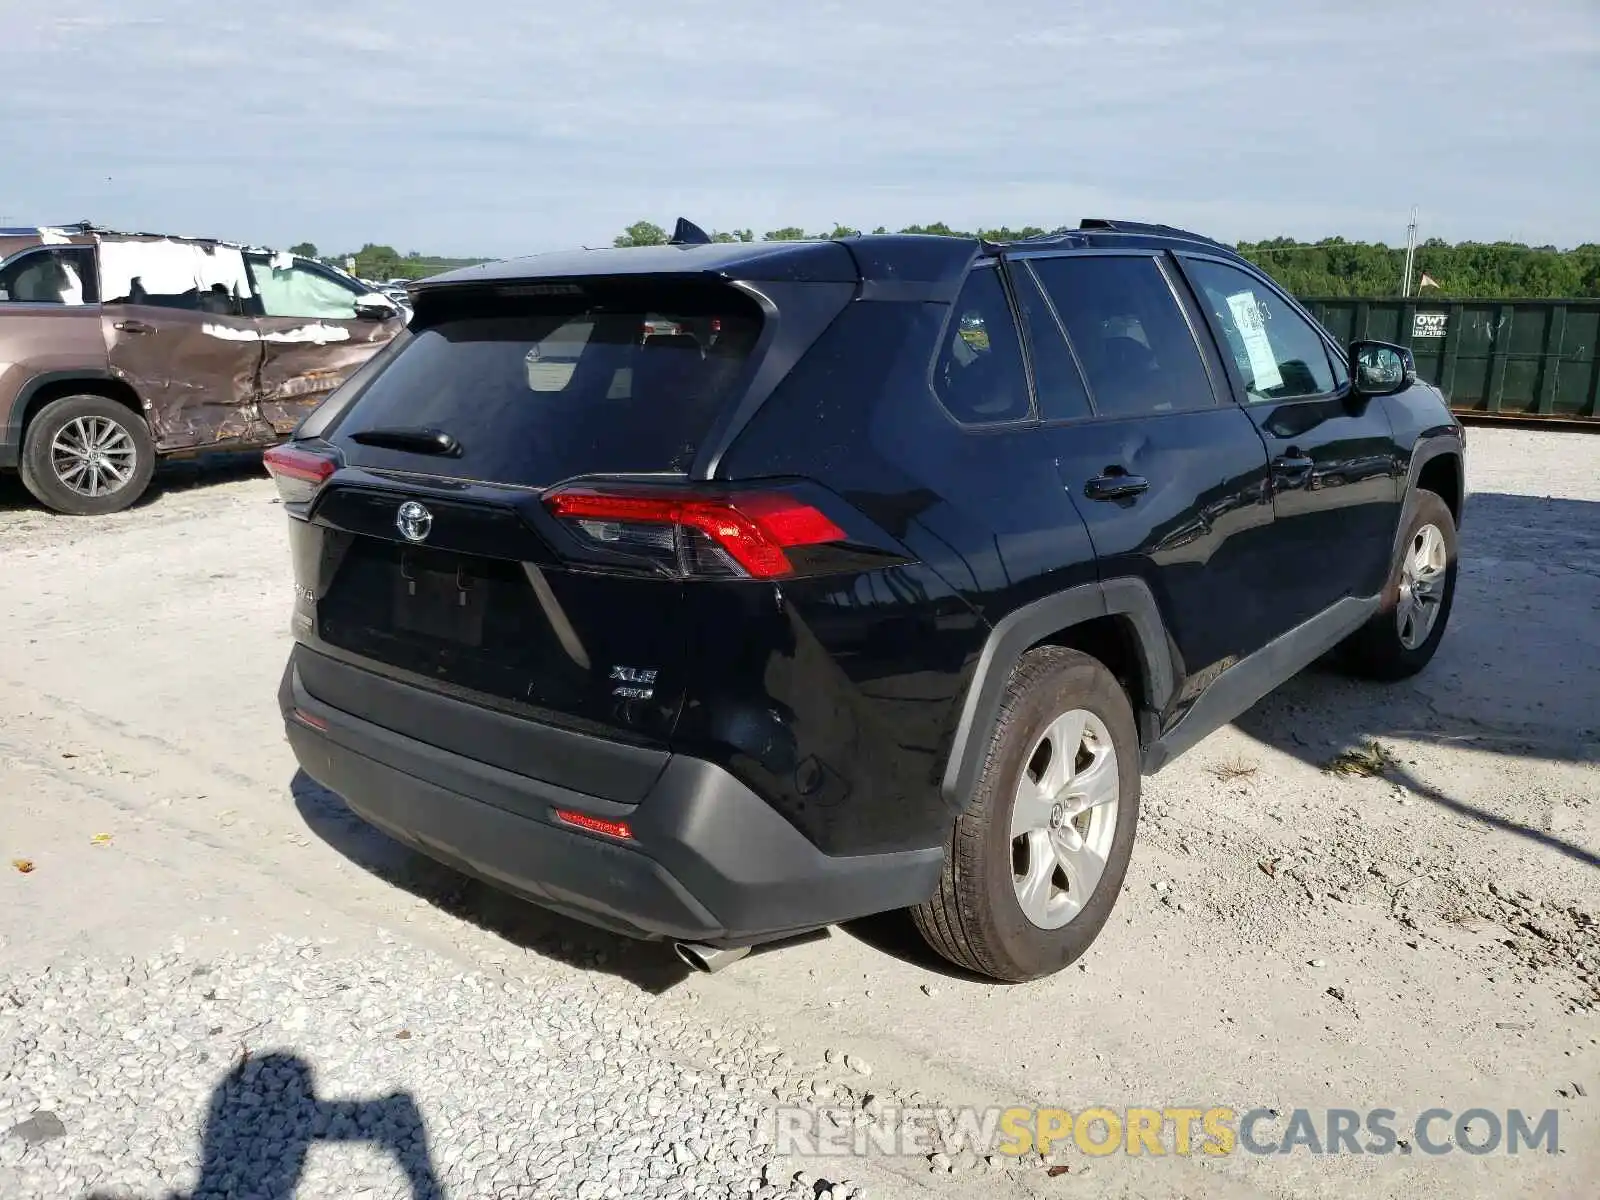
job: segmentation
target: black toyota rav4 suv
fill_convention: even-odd
[[[1464,484],[1463,430],[1402,348],[1368,341],[1343,347],[1264,275],[1223,245],[1170,227],[1087,220],[1080,228],[1006,245],[952,237],[877,236],[806,242],[695,244],[545,255],[457,271],[417,286],[411,326],[267,456],[291,520],[296,643],[280,691],[289,739],[303,769],[373,824],[430,855],[549,907],[631,935],[672,939],[689,962],[712,967],[763,941],[902,906],[937,952],[1003,981],[1042,977],[1080,956],[1107,920],[1131,856],[1143,773],[1153,772],[1327,651],[1369,678],[1400,679],[1429,662],[1450,615]]]

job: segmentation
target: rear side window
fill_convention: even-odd
[[[563,309],[476,301],[436,314],[353,402],[332,435],[353,464],[540,487],[582,474],[684,471],[738,382],[761,329],[759,310],[737,293],[720,285],[709,298],[706,288],[686,289],[685,294],[628,295],[625,300]],[[443,429],[462,445],[459,457],[443,458],[354,443],[350,435],[375,428]]]
[[[1243,381],[1247,402],[1279,401],[1321,396],[1334,390],[1335,382],[1326,346],[1315,330],[1281,297],[1247,273],[1221,263],[1186,258],[1185,269],[1195,283]]]
[[[24,252],[0,269],[0,302],[7,302],[76,306],[95,302],[95,284],[92,249],[85,247],[54,247]]]
[[[1035,271],[1063,323],[1087,377],[1096,411],[1101,416],[1125,416],[1173,412],[1215,404],[1209,378],[1189,325],[1155,259],[1141,256],[1083,256],[1031,260]]]
[[[953,307],[951,320],[935,364],[934,388],[945,409],[962,424],[976,425],[1019,420],[1030,416],[1029,394],[1017,327],[998,271],[992,268],[976,269],[967,279]]]

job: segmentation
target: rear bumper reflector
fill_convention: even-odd
[[[295,721],[308,727],[325,733],[329,727],[326,721],[299,708],[293,708],[290,714]]]
[[[572,810],[558,809],[553,810],[555,817],[562,823],[591,832],[624,840],[632,840],[633,834],[627,822],[606,820]]]

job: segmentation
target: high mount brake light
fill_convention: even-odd
[[[544,498],[547,508],[587,541],[602,548],[637,552],[671,564],[684,576],[741,577],[776,580],[794,573],[787,549],[845,541],[847,534],[821,511],[781,492],[754,492],[720,495],[577,487],[556,492]]]
[[[286,503],[302,503],[311,499],[319,488],[339,467],[339,461],[331,455],[297,447],[292,442],[270,448],[263,453],[263,463],[278,485],[281,499]]]

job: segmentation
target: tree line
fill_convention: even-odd
[[[1600,244],[1588,243],[1569,250],[1507,242],[1454,244],[1431,238],[1418,247],[1413,268],[1412,293],[1440,299],[1559,298],[1600,297]],[[1406,249],[1329,237],[1310,244],[1282,237],[1256,242],[1240,242],[1234,249],[1275,278],[1286,290],[1303,297],[1392,296],[1400,294]],[[906,227],[895,232],[983,238],[994,242],[1015,241],[1046,234],[1046,229],[1034,226],[963,231],[938,222]],[[655,222],[638,221],[613,240],[618,247],[666,244],[670,234]],[[798,226],[766,231],[759,240],[780,241],[848,237],[863,231],[838,224],[829,232],[808,233]],[[752,230],[711,233],[713,242],[749,242],[757,240]],[[880,234],[890,232],[882,225],[870,232]]]
[[[315,243],[303,242],[289,248],[289,252],[298,256],[324,262],[341,270],[350,270],[357,278],[380,281],[395,279],[419,279],[462,267],[490,260],[482,258],[451,258],[423,255],[415,250],[403,254],[390,246],[367,243],[359,250],[342,253],[320,253]]]
[[[1430,238],[1418,247],[1412,282],[1413,294],[1439,299],[1600,298],[1600,245],[1588,243],[1569,250],[1515,243],[1452,243]],[[1400,294],[1405,248],[1328,237],[1312,244],[1282,237],[1254,242],[1240,242],[1234,249],[1272,275],[1286,290],[1303,297],[1392,296]],[[323,254],[310,242],[290,247],[293,254],[324,261],[343,269],[353,259],[353,274],[366,279],[422,278],[488,259],[430,256],[370,243],[344,254]],[[711,239],[720,242],[788,241],[889,233],[883,226],[867,231],[837,223],[831,230],[811,232],[794,225],[757,234],[750,228],[715,232]],[[939,222],[908,226],[894,232],[983,238],[995,242],[1017,241],[1047,233],[1041,226],[961,230]],[[661,245],[669,240],[668,230],[652,222],[639,220],[614,239],[615,246]]]

